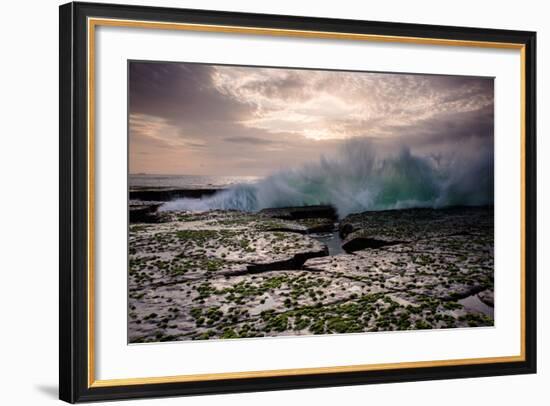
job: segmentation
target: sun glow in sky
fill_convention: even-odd
[[[262,176],[282,168],[294,167],[330,154],[342,143],[349,139],[363,137],[378,142],[406,145],[419,154],[431,155],[472,143],[468,140],[489,140],[492,144],[494,90],[492,78],[334,71],[226,66],[184,63],[135,62],[130,62],[129,91],[130,173],[240,175]]]

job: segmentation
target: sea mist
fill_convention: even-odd
[[[321,157],[318,161],[293,169],[279,171],[254,184],[236,185],[203,199],[180,199],[165,203],[160,210],[177,210],[204,211],[214,209],[233,209],[252,212],[266,208],[315,205],[331,205],[336,208],[340,217],[356,212],[419,207],[437,208],[458,205],[482,205],[493,204],[494,191],[493,146],[471,140],[433,155],[414,154],[407,145],[391,146],[382,146],[363,138],[345,142],[332,158]]]

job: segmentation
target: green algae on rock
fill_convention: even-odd
[[[329,211],[316,207],[314,215],[307,215],[307,208],[264,211],[260,213],[218,210],[200,213],[182,212],[162,212],[162,222],[133,223],[129,230],[129,339],[131,343],[165,341],[242,338],[298,335],[360,333],[382,331],[488,326],[494,325],[492,315],[463,304],[465,299],[476,295],[486,306],[493,307],[493,210],[489,207],[435,209],[414,209],[359,213],[350,215],[340,221],[337,232],[342,236],[345,245],[355,240],[353,248],[346,253],[330,256],[325,244],[315,237],[316,228],[334,229],[334,219],[326,216]]]

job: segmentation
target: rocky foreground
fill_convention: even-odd
[[[370,212],[349,215],[337,224],[334,210],[329,207],[271,209],[255,214],[232,211],[212,211],[204,213],[157,212],[156,208],[141,204],[133,209],[147,214],[132,217],[129,234],[129,339],[130,343],[203,339],[235,338],[466,327],[493,326],[493,208],[416,209]],[[325,242],[327,238],[342,239],[341,250],[330,252]]]

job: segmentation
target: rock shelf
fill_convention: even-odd
[[[129,339],[130,343],[189,340],[342,333],[359,333],[379,331],[487,326],[493,326],[492,316],[463,306],[458,300],[475,295],[488,306],[493,306],[493,211],[491,207],[395,210],[352,214],[341,220],[337,230],[343,240],[344,253],[330,256],[326,245],[315,238],[315,232],[334,230],[333,212],[323,206],[316,206],[308,212],[307,208],[268,209],[256,214],[236,211],[212,211],[203,213],[163,212],[162,222],[134,222],[129,225]]]

